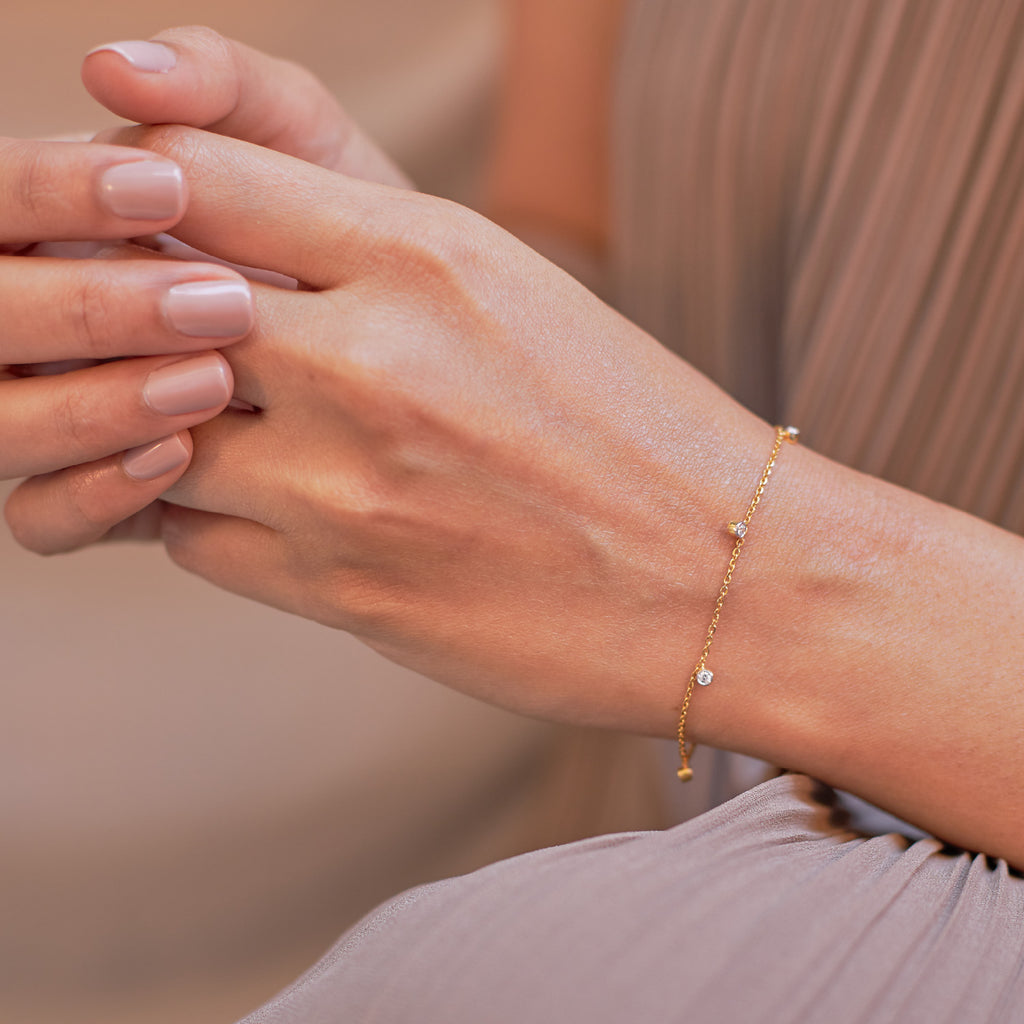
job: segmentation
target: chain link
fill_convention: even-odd
[[[723,582],[720,588],[711,620],[700,657],[689,678],[681,706],[677,733],[681,765],[677,773],[681,781],[689,781],[693,775],[689,760],[695,749],[695,745],[687,749],[685,738],[685,723],[695,686],[701,677],[708,676],[702,685],[707,685],[713,676],[706,668],[707,659],[717,630],[723,606],[731,584],[734,571],[747,534],[747,529],[759,505],[783,443],[787,441],[796,443],[799,432],[796,428],[777,426],[775,439],[771,452],[745,516],[741,521],[729,524],[729,530],[736,538]]]

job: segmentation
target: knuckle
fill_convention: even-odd
[[[117,522],[111,512],[110,496],[102,485],[102,479],[96,472],[82,470],[68,474],[65,484],[65,499],[68,510],[80,526],[84,528],[81,532],[86,533],[92,538],[100,536],[108,531]]]
[[[69,297],[66,319],[72,326],[73,336],[82,357],[103,359],[116,355],[116,341],[112,327],[119,319],[108,277],[91,267],[91,272],[80,277]]]
[[[95,442],[102,432],[105,417],[101,415],[97,404],[90,401],[83,388],[69,384],[55,401],[52,409],[53,421],[58,436],[66,447],[69,459],[74,462],[87,461],[90,444]]]
[[[20,147],[14,179],[12,200],[19,212],[17,220],[30,226],[43,226],[50,218],[54,207],[60,208],[66,193],[66,183],[61,179],[47,149],[43,146],[27,144]]]
[[[387,247],[378,251],[381,267],[389,283],[396,281],[404,282],[404,288],[407,292],[411,288],[428,289],[440,285],[451,276],[452,267],[442,244],[443,234],[431,211],[418,210],[394,231]]]
[[[386,251],[392,273],[408,282],[410,278],[421,286],[440,288],[456,286],[487,257],[486,233],[483,227],[487,222],[476,213],[453,202],[435,197],[415,196],[410,214],[399,219],[393,230],[391,242]]]
[[[201,149],[202,132],[186,126],[169,124],[143,126],[128,130],[131,145],[150,151],[173,161],[178,164],[187,178],[197,159]]]

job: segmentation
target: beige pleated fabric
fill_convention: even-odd
[[[617,202],[616,292],[622,310],[762,416],[797,423],[815,450],[1021,532],[1024,519],[1024,5],[1017,0],[636,0],[624,50],[616,112]]]

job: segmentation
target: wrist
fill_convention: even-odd
[[[718,632],[715,683],[695,697],[688,728],[695,741],[754,755],[847,789],[953,842],[1020,861],[1023,850],[1015,825],[1024,809],[1018,736],[1024,723],[1018,695],[1019,666],[1024,662],[1024,542],[1015,536],[958,511],[832,463],[808,450],[788,451],[749,538]]]

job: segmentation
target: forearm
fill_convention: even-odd
[[[785,446],[746,541],[713,647],[714,684],[696,693],[689,716],[689,733],[701,742],[741,751],[818,777],[872,801],[953,842],[1024,864],[1024,698],[1019,694],[1024,663],[1024,540],[978,519],[838,465],[802,447]],[[726,535],[699,570],[706,609],[692,640],[693,657],[682,667],[680,689],[698,656],[732,543]],[[746,445],[734,458],[745,470],[727,482],[736,493],[725,520],[743,513],[770,444],[763,438],[760,451]],[[723,532],[713,513],[707,530]]]
[[[694,693],[687,729],[691,737],[809,772],[884,805],[945,837],[1024,861],[1024,789],[1023,698],[1017,694],[1024,659],[1024,541],[977,520],[822,459],[806,449],[786,446],[744,547],[710,658],[716,681]],[[733,543],[723,526],[743,513],[770,448],[770,432],[691,371],[680,368],[680,391],[665,402],[682,409],[680,430],[667,429],[656,413],[652,429],[662,450],[647,463],[649,486],[631,489],[624,476],[641,458],[610,451],[601,460],[619,475],[623,504],[608,511],[608,522],[631,556],[642,559],[644,544],[656,549],[636,590],[638,615],[619,609],[628,628],[619,632],[604,604],[617,581],[609,578],[589,606],[574,609],[578,621],[597,621],[598,633],[584,635],[578,676],[565,687],[580,686],[590,699],[558,713],[674,737],[681,695],[701,649]],[[621,7],[611,0],[590,6],[568,29],[544,3],[516,4],[488,195],[488,212],[531,242],[538,226],[599,252],[604,244],[607,139],[606,104],[574,96],[566,81],[597,97],[607,95],[612,61],[601,40],[617,37]],[[591,650],[604,646],[627,671],[607,686]]]

